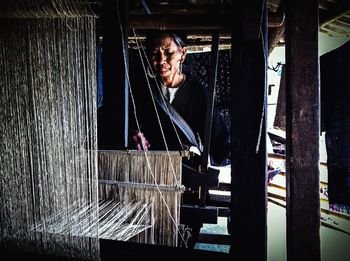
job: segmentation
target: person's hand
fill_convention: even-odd
[[[149,142],[146,138],[144,134],[141,132],[137,131],[133,131],[132,135],[132,139],[137,150],[142,151],[140,150],[144,150],[147,151],[150,147],[151,146]]]

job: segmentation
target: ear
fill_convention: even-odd
[[[182,50],[183,54],[182,52],[181,58],[181,62],[184,62],[187,52],[187,47],[183,47]]]

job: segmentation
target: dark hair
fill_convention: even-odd
[[[165,38],[163,37],[168,37],[172,38],[176,45],[181,48],[186,47],[186,45],[185,41],[181,38],[177,32],[171,31],[159,30],[155,30],[157,31],[151,31],[147,34],[146,41],[146,48],[147,54],[151,49],[151,48],[155,46],[155,45],[159,40]]]

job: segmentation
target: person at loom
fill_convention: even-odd
[[[206,121],[206,111],[208,100],[207,90],[203,85],[183,71],[183,64],[186,58],[187,48],[185,42],[176,33],[169,31],[155,31],[147,34],[145,58],[142,62],[145,79],[139,75],[133,77],[137,82],[133,91],[133,96],[136,109],[134,113],[136,120],[130,123],[131,136],[129,144],[132,149],[143,150],[189,150],[193,156],[183,158],[183,164],[198,170],[201,162],[200,157],[203,150],[203,143]],[[214,105],[212,124],[210,149],[209,154],[210,164],[218,166],[230,164],[230,134],[220,111]],[[198,234],[200,226],[191,230]],[[143,57],[141,51],[139,56]]]
[[[207,89],[195,79],[187,75],[182,69],[186,57],[187,49],[185,42],[176,33],[169,31],[153,31],[147,36],[146,45],[146,51],[148,60],[144,61],[148,77],[143,84],[138,81],[136,90],[134,90],[137,107],[137,117],[139,122],[140,130],[139,131],[136,125],[131,123],[131,138],[130,143],[133,148],[140,150],[190,150],[199,156],[202,149],[202,143],[204,136],[206,116],[207,98]],[[229,161],[230,149],[230,134],[223,117],[220,111],[214,105],[210,150],[210,163],[217,166],[226,165]],[[176,120],[190,128],[195,137],[194,138],[187,134],[185,127],[178,127]],[[193,161],[189,165],[196,166],[197,161]],[[177,120],[168,114],[176,114]],[[147,87],[147,82],[152,90],[150,92]],[[154,96],[155,103],[153,104],[151,95]],[[181,131],[181,128],[185,128],[185,131]],[[169,108],[174,109],[168,112]],[[161,96],[159,90],[161,90],[162,98]]]

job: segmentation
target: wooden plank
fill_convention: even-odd
[[[287,260],[320,260],[320,206],[319,183],[319,146],[320,124],[319,79],[318,38],[318,0],[286,0],[286,7],[286,133],[286,161],[287,183]]]
[[[217,187],[219,184],[218,175],[219,177],[219,170],[211,168],[209,168],[207,172],[200,172],[185,164],[181,165],[183,166],[182,173],[183,171],[182,180],[182,184],[185,186],[189,186],[187,187],[194,186]]]
[[[136,29],[149,29],[172,30],[215,30],[219,29],[221,30],[230,27],[230,19],[232,18],[230,14],[208,14],[206,10],[206,13],[198,14],[193,13],[189,14],[174,14],[168,13],[145,15],[141,14],[130,14],[129,19],[129,27]],[[283,15],[276,14],[271,13],[269,18],[269,27],[280,27],[283,20]],[[259,23],[260,17],[257,17],[256,20],[249,21],[255,25]],[[254,27],[257,29],[260,27]]]
[[[116,241],[110,240],[100,240],[101,260],[106,261],[123,260],[124,257],[126,261],[127,260],[135,260],[134,257],[138,260],[166,260],[171,258],[175,259],[184,260],[214,260],[227,261],[231,260],[227,253],[212,251],[205,251],[197,249],[186,248],[184,247],[180,248],[176,248],[168,246],[163,246],[148,244],[143,244],[131,242]]]
[[[210,244],[214,244],[229,245],[230,243],[230,239],[229,235],[223,234],[214,234],[204,233],[200,233],[199,237],[197,242],[200,243]]]
[[[179,219],[188,221],[188,224],[191,224],[191,222],[196,223],[194,224],[200,223],[217,224],[218,211],[218,207],[208,206],[204,206],[204,207],[193,205],[186,205],[182,204],[180,212],[181,218]]]
[[[234,260],[267,260],[267,244],[266,213],[267,209],[266,186],[266,171],[267,167],[266,160],[267,156],[266,149],[266,121],[264,112],[266,108],[266,63],[267,51],[264,36],[267,29],[266,20],[267,11],[264,7],[265,1],[251,1],[244,1],[243,9],[235,10],[232,15],[233,19],[232,42],[232,118],[231,130],[232,144],[231,215],[229,229],[232,238],[230,252]],[[261,17],[265,17],[265,23],[260,24]]]

